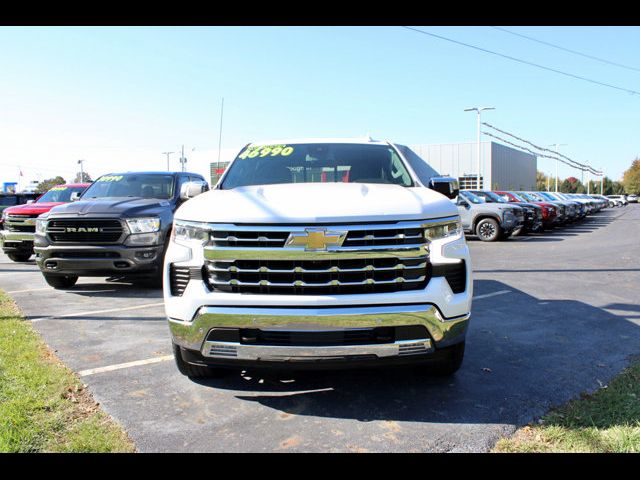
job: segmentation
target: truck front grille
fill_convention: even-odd
[[[53,242],[80,243],[117,243],[120,239],[124,231],[122,224],[119,220],[97,219],[67,219],[59,220],[57,219],[48,221],[47,233]]]
[[[419,228],[390,228],[382,229],[371,226],[368,228],[349,231],[344,242],[344,247],[367,246],[381,246],[412,245],[424,243],[424,230]],[[281,230],[270,230],[267,226],[253,230],[214,230],[210,238],[210,245],[216,247],[237,247],[241,248],[260,247],[284,247],[290,232]],[[348,226],[340,226],[341,229],[348,229]]]
[[[8,231],[19,232],[35,232],[35,220],[40,214],[27,214],[23,215],[13,214],[8,214],[6,221],[6,227]]]
[[[202,271],[204,283],[212,291],[246,294],[296,295],[334,295],[383,293],[425,289],[432,276],[432,265],[429,259],[429,244],[424,235],[425,228],[457,220],[458,216],[438,219],[410,221],[339,224],[254,225],[236,224],[208,224],[209,234],[203,250],[205,261]]]
[[[182,296],[190,280],[202,280],[202,273],[200,268],[192,267],[176,266],[173,262],[170,266],[169,278],[170,282],[170,291],[172,296]]]
[[[384,257],[364,259],[332,260],[240,260],[206,261],[207,284],[213,290],[237,293],[272,294],[298,294],[303,295],[377,293],[421,289],[425,288],[431,276],[431,267],[427,256],[406,258],[398,257]]]

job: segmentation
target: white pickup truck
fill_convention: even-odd
[[[456,180],[441,176],[406,146],[368,139],[316,139],[263,142],[245,146],[230,165],[214,189],[193,199],[177,209],[164,265],[164,298],[178,370],[189,377],[216,376],[229,369],[253,367],[326,368],[419,363],[430,373],[452,375],[462,364],[472,296],[472,271],[469,252],[454,202],[458,189]]]

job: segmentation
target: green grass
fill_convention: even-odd
[[[55,357],[29,323],[24,320],[10,298],[0,291],[0,452],[134,452],[134,446],[123,431],[112,419],[102,412],[78,378]]]
[[[610,384],[591,395],[586,395],[550,412],[542,418],[540,424],[527,426],[517,432],[512,438],[499,440],[494,449],[495,452],[585,452],[602,453],[609,452],[640,453],[640,362],[636,361],[627,369],[612,380]]]

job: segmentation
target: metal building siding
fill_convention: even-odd
[[[535,156],[516,149],[492,142],[481,142],[481,174],[483,178],[483,187],[487,189],[519,189],[521,185],[526,189],[535,189],[537,161]],[[448,175],[458,178],[465,176],[477,176],[477,145],[474,141],[468,143],[442,144],[426,144],[411,146],[414,151],[441,174]]]
[[[535,190],[536,182],[537,157],[531,154],[496,143],[491,141],[491,189],[497,189],[518,190],[522,189],[527,190]]]

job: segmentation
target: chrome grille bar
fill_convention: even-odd
[[[418,282],[422,282],[427,278],[424,275],[413,279],[406,279],[403,277],[396,277],[395,279],[387,280],[366,279],[358,282],[351,282],[335,280],[321,283],[312,283],[299,280],[283,283],[272,282],[268,280],[261,280],[257,282],[251,282],[241,281],[233,279],[228,281],[223,281],[211,279],[208,282],[213,285],[238,286],[249,286],[258,287],[262,286],[269,287],[321,287],[344,286],[382,285],[387,284],[393,284]]]

